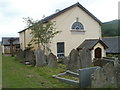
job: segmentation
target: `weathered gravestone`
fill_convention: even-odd
[[[102,67],[104,68],[101,67],[96,70],[91,77],[92,83],[91,87],[92,85],[92,88],[100,88],[115,87],[120,87],[120,64],[116,63],[114,63],[114,66],[112,63],[108,63],[104,66]]]
[[[16,59],[19,60],[26,58],[25,57],[25,52],[24,51],[20,49],[21,50],[17,51],[16,55]]]
[[[67,65],[67,69],[72,71],[76,72],[79,67],[80,67],[80,63],[78,57],[79,59],[78,55],[78,51],[74,49],[70,52],[68,59],[69,58],[68,64]]]
[[[41,49],[37,49],[35,52],[36,62],[36,66],[42,66],[46,64],[46,57],[44,53]]]
[[[28,60],[29,64],[34,65],[35,65],[35,56],[33,51],[29,50],[28,49],[25,53],[25,58],[27,62]]]
[[[96,69],[100,67],[91,67],[87,68],[79,69],[79,85],[81,88],[85,88],[91,85],[91,74],[93,74]]]
[[[115,59],[114,64],[114,65],[116,72],[117,85],[118,88],[120,88],[120,60]]]
[[[63,60],[63,62],[66,66],[68,64],[69,60],[69,58],[68,57],[64,57]]]
[[[57,57],[52,53],[51,52],[48,56],[48,67],[57,68]]]
[[[85,68],[90,67],[90,66],[92,62],[91,57],[91,53],[89,49],[84,48],[80,50],[79,51],[79,59],[81,68]]]

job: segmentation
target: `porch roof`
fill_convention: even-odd
[[[92,50],[94,46],[98,43],[101,43],[99,44],[103,45],[103,46],[106,50],[108,47],[102,40],[98,39],[86,39],[81,45],[77,47],[78,50],[84,48],[86,48]]]

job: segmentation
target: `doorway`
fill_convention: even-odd
[[[101,47],[100,49],[99,47],[95,49],[95,58],[101,58],[102,56],[102,52]]]

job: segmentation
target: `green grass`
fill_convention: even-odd
[[[65,66],[59,65],[59,67],[57,68],[50,68],[46,66],[40,67],[35,67],[24,65],[19,62],[13,57],[7,56],[3,56],[2,59],[3,60],[2,63],[3,63],[2,68],[3,66],[2,75],[3,75],[2,80],[2,87],[5,88],[74,88],[76,87],[68,84],[66,84],[64,83],[58,80],[59,79],[52,78],[52,75],[55,75],[61,72],[64,72],[65,70]]]

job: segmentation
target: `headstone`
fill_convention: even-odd
[[[46,57],[44,53],[41,49],[37,49],[35,52],[36,62],[36,66],[42,66],[46,64]]]
[[[25,59],[25,54],[23,50],[19,49],[21,50],[17,51],[16,55],[16,59],[19,60],[23,59],[24,57]]]
[[[120,72],[116,71],[116,69],[112,63],[108,63],[104,66],[102,67],[104,68],[101,67],[97,69],[96,70],[91,77],[92,82],[91,86],[92,84],[92,88],[102,88],[113,87],[115,87],[113,88],[118,87],[117,82],[117,80],[116,73],[120,73]]]
[[[83,48],[83,49],[79,51],[79,58],[80,62],[81,66],[80,64],[81,68],[85,68],[90,67],[91,63],[92,63],[91,56],[91,51],[89,49]]]
[[[57,68],[57,60],[56,56],[52,53],[50,53],[48,57],[48,67],[55,68]]]
[[[116,59],[115,58],[114,64],[115,70],[116,68],[116,73],[117,83],[117,87],[120,88],[120,61]]]
[[[63,62],[66,66],[68,64],[69,58],[68,57],[64,57],[63,60]]]
[[[67,65],[67,69],[72,71],[76,72],[77,70],[80,66],[80,64],[78,63],[80,63],[78,59],[78,51],[74,49],[70,52],[68,59],[69,58],[68,64]]]
[[[26,61],[30,62],[29,63],[29,64],[34,65],[35,65],[35,56],[33,51],[29,50],[27,52],[26,50],[25,57]]]
[[[81,88],[85,88],[89,86],[90,86],[91,82],[91,74],[93,74],[96,69],[100,67],[88,67],[90,68],[79,69],[79,85]]]

